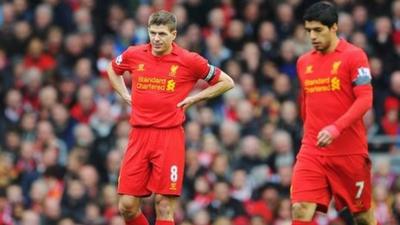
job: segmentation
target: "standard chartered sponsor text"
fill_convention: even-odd
[[[137,89],[146,90],[161,90],[161,91],[165,90],[165,85],[151,84],[149,84],[137,83]]]
[[[305,86],[320,85],[325,84],[329,84],[330,82],[330,78],[319,78],[317,79],[306,79],[305,82]]]
[[[308,87],[305,88],[307,93],[321,92],[330,91],[331,91],[331,89],[330,85],[326,85],[322,86],[318,86]]]
[[[140,76],[138,79],[136,86],[137,89],[143,90],[147,90],[166,91],[174,91],[175,86],[175,82],[163,78],[153,77],[147,77]],[[173,87],[170,86],[173,85]]]
[[[143,83],[160,84],[164,84],[166,83],[166,79],[154,77],[145,77],[142,76],[138,77],[138,83]]]
[[[306,92],[309,93],[321,92],[332,91],[340,90],[340,79],[336,78],[338,77],[328,78],[330,77],[326,78],[308,79],[307,78],[304,82],[304,87]]]

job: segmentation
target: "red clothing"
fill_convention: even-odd
[[[266,223],[271,224],[271,223],[274,218],[273,212],[271,210],[268,206],[265,201],[261,200],[257,200],[255,201],[251,201],[245,202],[245,208],[247,212],[250,216],[261,216],[264,220]]]
[[[371,77],[367,58],[364,51],[341,39],[334,52],[326,54],[322,54],[316,51],[309,52],[300,57],[297,63],[297,70],[301,86],[301,93],[302,115],[304,122],[304,136],[302,142],[302,148],[300,153],[307,153],[325,155],[367,154],[367,150],[366,131],[363,122],[362,117],[367,110],[372,106],[372,87],[370,83]],[[327,125],[335,125],[341,134],[331,144],[326,147],[320,148],[316,147],[318,133]]]
[[[179,126],[183,123],[185,116],[183,110],[176,105],[185,98],[199,79],[203,79],[212,84],[218,81],[220,73],[219,69],[208,64],[206,59],[196,53],[190,52],[173,43],[173,51],[170,54],[162,56],[154,56],[151,52],[151,47],[149,43],[144,45],[134,46],[130,47],[118,57],[111,62],[114,70],[117,74],[121,75],[126,71],[130,72],[132,79],[132,113],[130,123],[134,126],[149,126],[157,128],[163,128]]]
[[[41,71],[45,71],[54,69],[56,65],[56,60],[51,56],[47,54],[44,53],[39,56],[40,57],[35,58],[29,55],[25,56],[24,61],[24,66],[28,68],[33,67],[35,67],[41,70]]]
[[[304,154],[298,156],[293,172],[292,186],[291,191],[291,202],[313,202],[318,204],[318,210],[326,212],[333,196],[335,204],[337,210],[340,211],[347,206],[352,213],[362,212],[368,210],[371,205],[371,162],[367,156],[362,155],[322,156],[323,155],[315,156]]]
[[[81,123],[88,124],[91,117],[96,111],[96,107],[97,106],[93,105],[90,110],[85,111],[82,106],[78,103],[73,106],[70,111],[71,117],[75,119],[79,122]]]
[[[153,193],[168,195],[174,195],[179,196],[181,192],[183,179],[184,164],[185,153],[184,132],[182,127],[178,127],[162,129],[149,127],[135,127],[130,131],[129,142],[123,160],[119,176],[118,191],[119,194],[126,194],[136,196],[147,196]]]

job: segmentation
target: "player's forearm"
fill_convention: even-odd
[[[338,129],[341,133],[342,130],[347,128],[356,121],[362,119],[363,115],[372,107],[372,89],[370,86],[364,85],[366,86],[360,87],[357,91],[356,95],[356,99],[355,101],[348,110],[347,112],[334,122],[334,124]]]
[[[221,72],[220,78],[217,83],[203,90],[194,96],[192,96],[196,99],[196,103],[197,102],[210,99],[220,95],[234,87],[234,83],[232,79],[226,74],[223,72]]]
[[[123,98],[128,98],[130,95],[128,90],[125,84],[123,77],[116,74],[113,69],[111,65],[110,65],[107,70],[109,79],[114,90]]]

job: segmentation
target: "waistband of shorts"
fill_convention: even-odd
[[[168,130],[183,129],[183,127],[184,126],[180,125],[169,127],[163,127],[147,126],[139,126],[135,125],[131,127],[134,129],[147,130]]]

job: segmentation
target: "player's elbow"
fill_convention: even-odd
[[[369,101],[368,99],[369,104],[368,105],[368,109],[371,109],[373,106],[373,96],[372,92],[369,96]]]
[[[109,77],[112,70],[113,72],[112,65],[110,62],[107,67],[107,71],[106,69],[107,73],[107,74]]]
[[[233,89],[235,85],[235,84],[232,78],[230,77],[228,77],[227,84],[226,83],[227,89],[228,90]]]
[[[107,68],[107,74],[109,78],[110,79],[111,79],[116,76],[116,74],[112,66],[112,62],[111,64],[110,62]]]
[[[233,80],[229,75],[225,74],[223,74],[223,80],[224,86],[226,90],[227,91],[233,88],[234,88],[235,84]]]
[[[364,97],[364,101],[363,102],[365,106],[366,110],[370,110],[373,106],[373,97],[372,93],[368,93],[370,94],[366,94]]]

